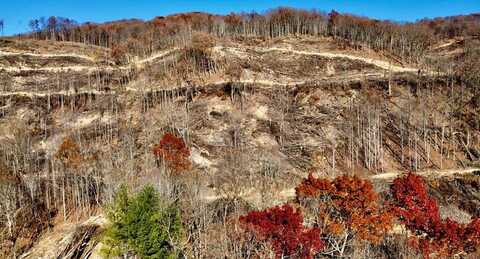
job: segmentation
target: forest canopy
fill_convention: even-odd
[[[111,47],[123,44],[131,50],[147,55],[158,49],[177,43],[182,43],[191,38],[192,32],[202,32],[221,37],[261,37],[272,38],[295,35],[330,36],[347,41],[357,47],[365,46],[378,50],[386,50],[393,53],[404,60],[414,61],[433,43],[441,39],[463,36],[471,36],[478,37],[480,33],[480,14],[430,19],[424,19],[414,23],[404,23],[376,20],[349,14],[341,14],[335,11],[328,13],[315,10],[309,11],[285,7],[281,7],[261,13],[254,12],[244,13],[232,13],[228,15],[216,15],[198,12],[177,14],[164,17],[160,16],[148,21],[135,19],[123,20],[101,24],[91,23],[80,24],[70,18],[54,17],[34,19],[29,22],[31,32],[22,36],[40,39],[80,42],[106,47]]]

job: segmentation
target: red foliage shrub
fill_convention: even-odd
[[[297,199],[303,202],[313,199],[319,204],[319,217],[321,222],[330,234],[336,235],[348,233],[361,239],[377,243],[381,240],[386,232],[391,229],[392,223],[392,215],[387,211],[383,209],[379,201],[379,198],[372,185],[369,181],[361,179],[357,177],[344,176],[338,177],[332,181],[325,179],[316,179],[311,173],[296,189]]]
[[[320,228],[305,228],[303,225],[303,216],[300,210],[296,210],[289,205],[284,205],[275,207],[262,211],[251,211],[248,215],[240,217],[240,221],[247,230],[253,231],[260,240],[270,242],[276,254],[277,258],[282,258],[285,256],[292,258],[312,258],[312,256],[323,248],[324,244],[321,238]]]
[[[182,138],[179,138],[170,133],[166,133],[161,140],[160,143],[154,146],[152,151],[154,155],[158,158],[162,159],[167,165],[174,173],[180,173],[190,169],[191,165],[189,158],[190,152],[188,148]]]
[[[470,253],[475,252],[480,244],[480,219],[475,219],[468,224],[460,224],[449,218],[443,220],[440,216],[439,208],[436,200],[429,196],[423,180],[420,176],[410,173],[408,175],[395,179],[391,189],[394,201],[393,211],[400,219],[401,223],[405,225],[407,229],[414,233],[417,237],[410,243],[422,251],[424,257],[428,258],[431,253],[435,253],[439,255],[450,256],[462,252]]]
[[[424,185],[423,179],[419,176],[411,173],[404,177],[395,179],[392,188],[392,193],[395,203],[402,206],[395,206],[394,210],[397,216],[401,218],[407,228],[420,232],[430,233],[433,234],[432,226],[441,220],[438,205],[435,199],[430,198]]]

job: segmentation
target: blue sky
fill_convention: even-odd
[[[192,1],[164,0],[0,0],[0,18],[5,20],[5,36],[28,31],[28,21],[33,18],[52,15],[72,18],[80,22],[92,21],[97,22],[102,22],[127,18],[133,18],[150,19],[156,16],[189,11],[202,11],[220,14],[224,14],[233,11],[261,11],[280,6],[288,6],[309,9],[315,8],[319,10],[328,11],[334,9],[341,12],[346,12],[381,19],[389,19],[399,21],[414,21],[421,18],[473,13],[480,12],[480,0],[346,0],[290,1],[276,0],[278,1],[245,0],[241,1],[215,0]]]

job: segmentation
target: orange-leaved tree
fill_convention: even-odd
[[[410,239],[410,244],[419,249],[426,259],[433,253],[437,255],[448,257],[461,253],[471,253],[476,251],[480,245],[480,218],[473,219],[469,224],[461,224],[449,218],[443,219],[441,218],[437,201],[429,195],[423,179],[414,173],[410,173],[402,177],[395,179],[391,189],[393,200],[393,211],[400,220],[403,225],[415,235]]]
[[[338,177],[333,180],[325,179],[319,179],[310,174],[296,189],[297,200],[304,206],[309,209],[316,219],[318,225],[322,226],[325,238],[328,239],[331,246],[326,253],[343,255],[347,246],[351,240],[356,239],[368,241],[374,243],[379,243],[391,228],[393,218],[391,213],[382,205],[378,195],[374,190],[372,184],[368,181],[355,176],[342,176]]]
[[[62,162],[64,166],[71,168],[78,168],[81,164],[83,160],[82,153],[81,155],[80,149],[76,142],[70,138],[65,138],[59,148],[55,156],[58,159]]]
[[[111,52],[111,56],[114,62],[118,65],[124,64],[125,63],[127,58],[128,48],[126,44],[118,44],[113,46]]]
[[[190,169],[191,167],[191,163],[189,159],[190,153],[189,149],[185,143],[182,138],[176,136],[170,133],[166,133],[162,138],[159,143],[154,146],[152,151],[155,156],[163,161],[174,174],[181,173]]]

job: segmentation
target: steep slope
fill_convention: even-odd
[[[91,46],[37,41],[13,42],[0,46],[0,139],[0,179],[7,178],[0,185],[0,198],[16,204],[42,203],[51,217],[61,221],[91,211],[109,201],[119,184],[127,183],[134,189],[147,183],[155,183],[165,196],[172,197],[179,185],[185,197],[184,210],[203,219],[216,212],[209,207],[228,200],[242,200],[255,208],[264,208],[292,198],[294,186],[311,170],[322,176],[331,177],[345,173],[361,175],[378,181],[380,188],[400,172],[411,171],[425,172],[432,180],[453,174],[460,179],[463,173],[477,177],[480,155],[479,112],[478,93],[442,73],[414,65],[405,65],[372,50],[340,49],[331,38],[316,39],[296,37],[253,43],[245,40],[217,39],[205,46],[194,42],[184,47],[168,48],[149,57],[126,56],[123,64],[116,64],[110,55],[110,50]],[[152,148],[167,131],[182,137],[190,148],[193,167],[191,171],[177,177],[169,175],[152,154]],[[46,233],[31,252],[26,251],[33,245],[38,233],[16,251],[29,258],[54,256],[44,253],[53,244],[63,244],[61,251],[66,251],[71,242],[55,233]],[[459,199],[471,200],[467,213],[473,214],[477,190],[469,187],[468,191],[459,192]],[[8,204],[0,218],[21,222],[15,206]],[[77,162],[73,165],[62,154],[62,149],[71,146]],[[457,188],[446,183],[437,196],[449,195],[444,191]],[[13,234],[7,238],[13,245],[20,242]],[[71,238],[75,230],[66,223],[65,228]],[[207,222],[205,228],[215,228],[214,222]]]

